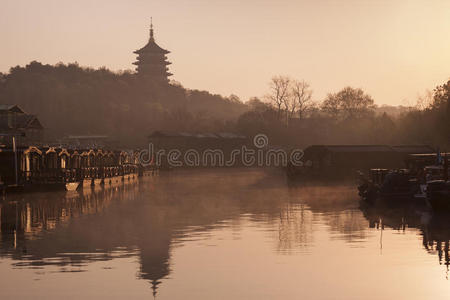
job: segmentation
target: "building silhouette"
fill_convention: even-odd
[[[38,143],[42,142],[44,128],[36,116],[25,112],[18,106],[14,104],[0,104],[0,145],[11,146],[11,137],[16,135],[16,144],[25,144]]]
[[[152,23],[151,22],[150,31],[150,37],[148,43],[143,47],[133,52],[137,55],[137,60],[133,63],[136,67],[137,75],[157,83],[168,83],[168,77],[172,75],[172,73],[168,72],[168,68],[167,66],[171,64],[167,59],[166,55],[171,52],[162,48],[156,44],[154,36],[154,32]]]

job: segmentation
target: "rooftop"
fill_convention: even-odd
[[[169,131],[157,130],[159,131],[154,131],[150,136],[149,134],[149,138],[160,137],[169,137],[192,138],[196,138],[200,139],[201,138],[224,139],[243,139],[247,138],[245,136],[232,133],[228,132],[215,133],[195,132],[197,133],[191,132],[181,132]]]
[[[9,111],[18,112],[12,120],[8,118],[4,115],[0,117],[0,130],[4,132],[5,131],[13,130],[28,129],[43,129],[43,126],[35,115],[27,114],[22,111],[18,106],[14,105],[3,105],[3,107],[10,107]],[[0,106],[0,112],[2,107]]]
[[[109,137],[110,136],[102,135],[77,135],[79,136],[74,135],[71,135],[67,136],[67,139],[87,140],[92,139],[108,139]]]
[[[24,113],[24,112],[19,106],[12,104],[0,104],[0,111],[4,111],[20,113]]]
[[[154,37],[153,25],[151,23],[150,34],[150,38],[147,44],[143,47],[142,48],[135,51],[133,52],[137,54],[146,53],[152,53],[167,54],[171,52],[162,48],[158,45],[156,43]]]
[[[315,149],[319,150],[320,149],[325,151],[336,152],[392,152],[393,150],[390,146],[386,145],[313,145],[307,148],[308,149]]]
[[[396,146],[392,146],[392,148],[399,152],[411,154],[418,153],[436,153],[436,150],[430,146],[428,145],[394,145]]]
[[[371,145],[313,145],[306,148],[305,151],[318,151],[341,152],[349,153],[364,152],[394,152],[408,154],[413,154],[434,153],[436,152],[431,146],[427,145]]]

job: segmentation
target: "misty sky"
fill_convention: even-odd
[[[0,0],[0,72],[7,72],[11,66],[24,65],[35,59],[43,63],[76,62],[83,66],[105,66],[114,70],[134,69],[135,55],[131,52],[145,45],[148,39],[150,19],[152,15],[158,44],[172,52],[169,56],[173,78],[189,88],[206,90],[226,96],[235,94],[245,101],[252,96],[263,96],[267,91],[268,82],[273,75],[289,75],[310,82],[314,90],[314,98],[321,101],[328,92],[334,92],[347,85],[363,88],[380,104],[414,104],[418,95],[450,79],[450,1],[415,1],[361,1],[231,0],[226,1],[210,0],[76,0]]]

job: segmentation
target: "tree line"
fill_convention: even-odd
[[[314,101],[312,87],[304,80],[298,80],[285,76],[274,76],[269,83],[269,93],[261,99],[257,98],[250,99],[247,103],[250,108],[238,119],[237,126],[241,132],[250,136],[263,131],[277,144],[290,144],[303,147],[312,144],[428,144],[450,150],[450,80],[436,87],[425,96],[419,98],[415,106],[407,107],[379,107],[375,105],[374,99],[360,88],[344,87],[339,91],[330,93],[321,101]]]
[[[275,76],[270,81],[267,94],[262,98],[253,97],[244,103],[235,95],[225,97],[204,91],[187,89],[177,82],[162,85],[137,76],[131,71],[113,72],[105,68],[96,69],[81,67],[77,63],[48,65],[33,61],[24,67],[12,67],[8,73],[0,74],[0,104],[19,104],[25,111],[37,115],[46,129],[46,136],[50,139],[57,139],[66,135],[108,135],[117,140],[130,145],[145,143],[147,135],[156,130],[203,132],[236,132],[250,137],[259,133],[267,134],[272,144],[304,147],[311,144],[428,144],[445,147],[450,146],[450,81],[436,87],[424,97],[420,98],[416,107],[377,107],[373,98],[361,89],[349,87],[331,93],[319,101],[314,98],[312,87],[307,81],[294,79],[286,76]]]
[[[232,123],[248,108],[243,103],[237,100],[235,96],[225,97],[204,91],[187,89],[175,82],[171,84],[159,84],[137,76],[132,72],[113,72],[105,68],[96,69],[80,67],[77,63],[68,64],[46,65],[34,61],[24,67],[14,67],[6,74],[0,74],[0,104],[17,104],[29,113],[37,115],[44,127],[47,138],[52,140],[69,135],[105,135],[128,144],[143,143],[148,135],[155,130],[186,131],[208,131],[232,130]]]

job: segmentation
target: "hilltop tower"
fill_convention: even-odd
[[[137,57],[137,61],[133,63],[136,67],[137,74],[140,76],[145,77],[155,82],[164,83],[168,83],[168,77],[172,75],[172,73],[168,72],[168,68],[167,66],[171,64],[167,59],[166,55],[171,52],[162,48],[156,44],[154,37],[154,32],[152,23],[151,21],[150,32],[150,37],[148,43],[142,48],[133,52],[138,55]]]

